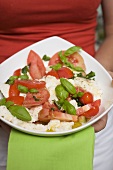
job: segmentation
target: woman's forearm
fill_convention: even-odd
[[[95,58],[109,71],[113,72],[113,35],[108,37],[104,40],[104,41],[102,45],[100,47],[96,53]]]

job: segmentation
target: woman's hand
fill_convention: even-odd
[[[92,125],[94,128],[95,132],[98,132],[102,130],[106,127],[108,116],[108,114],[105,115],[98,121]]]

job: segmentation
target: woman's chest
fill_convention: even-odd
[[[73,22],[77,23],[88,22],[94,18],[96,14],[96,10],[101,0],[72,0],[68,1],[64,0],[29,0],[25,1],[21,0],[9,0],[7,1],[1,0],[0,10],[2,14],[0,17],[0,21],[2,22],[0,29],[14,28],[33,25],[51,23],[64,23]]]

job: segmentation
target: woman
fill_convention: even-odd
[[[26,2],[21,0],[9,0],[7,1],[1,0],[1,5],[0,10],[2,14],[0,17],[1,24],[0,25],[0,62],[2,62],[13,54],[31,44],[43,39],[54,35],[59,36],[75,44],[80,46],[87,52],[97,59],[111,74],[113,78],[113,64],[112,60],[113,50],[112,46],[113,42],[113,1],[109,0],[85,0],[85,4],[83,0],[70,0],[68,3],[64,0],[55,1],[51,0],[48,1],[44,0],[27,0]],[[102,4],[104,17],[105,29],[106,37],[102,45],[96,53],[94,48],[95,42],[95,33],[96,25],[97,9],[100,4]],[[106,125],[107,119],[107,115],[103,117],[100,121],[93,125],[96,132],[101,130],[103,131],[99,132],[101,137],[103,137],[103,134],[107,134],[109,126],[113,121],[113,117],[110,112],[109,116],[110,122],[108,119],[107,127]],[[0,122],[2,128],[0,128],[0,135],[3,139],[0,142],[0,153],[6,153],[6,147],[8,139],[8,135],[6,135],[3,129],[9,132],[10,130],[8,126],[3,124],[3,122]],[[4,168],[6,161],[4,157],[0,158],[0,169]],[[95,158],[94,163],[94,170],[100,170],[101,166],[96,164],[97,160]],[[97,143],[99,136],[97,133]],[[111,128],[113,130],[113,123]],[[106,128],[103,130],[102,129],[106,126]],[[96,151],[95,154],[99,154]],[[108,169],[111,170],[109,167],[108,165]],[[99,163],[101,163],[101,159]]]

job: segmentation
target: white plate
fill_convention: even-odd
[[[80,130],[84,129],[99,120],[103,116],[112,108],[113,104],[113,89],[111,83],[112,78],[110,76],[106,70],[91,56],[84,51],[82,49],[80,53],[83,57],[87,68],[87,72],[94,71],[96,74],[96,80],[101,86],[103,93],[102,104],[100,108],[99,114],[94,117],[90,121],[83,125],[75,129],[69,130],[70,131],[56,132],[33,132],[35,131],[25,129],[19,126],[13,124],[1,117],[0,119],[7,124],[12,127],[23,132],[28,133],[33,135],[48,136],[58,136],[65,135],[80,131]],[[60,51],[61,50],[65,50],[74,45],[74,44],[71,43],[59,37],[55,36],[43,40],[32,45],[22,50],[15,54],[0,65],[0,80],[1,82],[5,82],[13,73],[16,69],[24,67],[26,64],[26,60],[28,56],[28,54],[31,49],[38,53],[41,56],[45,55],[51,56],[56,52]]]

